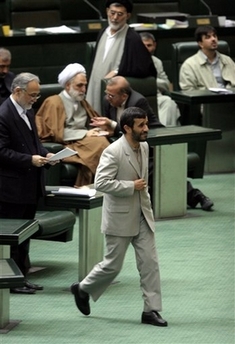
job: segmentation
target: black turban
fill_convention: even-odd
[[[132,12],[133,6],[132,1],[130,0],[107,0],[106,3],[106,8],[115,3],[119,3],[126,8],[127,12],[130,13]]]

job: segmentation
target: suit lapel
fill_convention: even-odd
[[[32,147],[30,143],[32,138],[30,129],[29,129],[27,125],[24,121],[19,115],[15,107],[11,102],[10,106],[11,106],[13,111],[12,112],[14,118],[14,122],[19,132],[19,136],[20,134],[22,136],[22,140],[27,147],[29,151],[33,153]],[[32,130],[34,127],[34,123],[32,123],[32,119],[30,117],[29,120],[32,127]]]
[[[124,141],[123,147],[125,155],[128,157],[128,160],[130,164],[134,169],[140,178],[141,175],[140,166],[136,158],[136,154],[130,146],[126,139],[124,135],[120,138]]]

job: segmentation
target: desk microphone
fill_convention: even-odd
[[[99,17],[99,18],[102,22],[104,20],[101,13],[94,5],[89,2],[91,1],[86,0],[82,0],[86,3],[88,3],[86,4],[92,8],[92,9],[98,13]]]
[[[207,3],[203,0],[199,0],[207,9],[209,13],[210,17],[212,14],[212,13],[211,9]]]

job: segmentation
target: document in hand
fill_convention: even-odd
[[[63,160],[61,159],[63,159],[71,156],[77,154],[77,152],[71,149],[66,147],[67,148],[65,148],[57,153],[53,156],[50,159],[49,157],[49,161]]]
[[[85,188],[81,188],[65,187],[61,187],[57,190],[52,190],[51,192],[52,194],[61,195],[79,196],[86,197],[91,197],[95,196],[96,192],[96,190],[95,189]]]

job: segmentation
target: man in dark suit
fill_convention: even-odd
[[[150,128],[157,127],[163,127],[159,120],[156,114],[154,114],[152,109],[149,104],[146,98],[141,94],[137,92],[132,89],[129,83],[124,77],[120,76],[115,76],[107,81],[105,93],[106,93],[104,100],[104,117],[99,117],[92,119],[91,125],[98,127],[109,132],[109,135],[112,136],[118,137],[122,134],[119,122],[120,122],[120,117],[124,110],[125,109],[131,107],[138,107],[144,110],[148,117],[148,124]]]
[[[34,219],[38,200],[45,192],[43,166],[49,163],[49,159],[53,154],[48,152],[41,144],[37,134],[32,107],[33,103],[40,97],[39,90],[40,92],[39,78],[31,73],[21,73],[13,80],[11,88],[13,92],[8,99],[4,101],[0,108],[0,218],[7,218]],[[16,247],[12,247],[11,256],[15,261],[25,277],[25,287],[12,289],[11,292],[25,294],[33,294],[37,290],[42,290],[43,287],[29,282],[26,278],[29,266],[29,239]]]
[[[10,96],[11,92],[11,85],[13,80],[15,76],[14,73],[10,72],[9,70],[11,62],[11,55],[10,51],[4,48],[0,48],[0,105]]]

